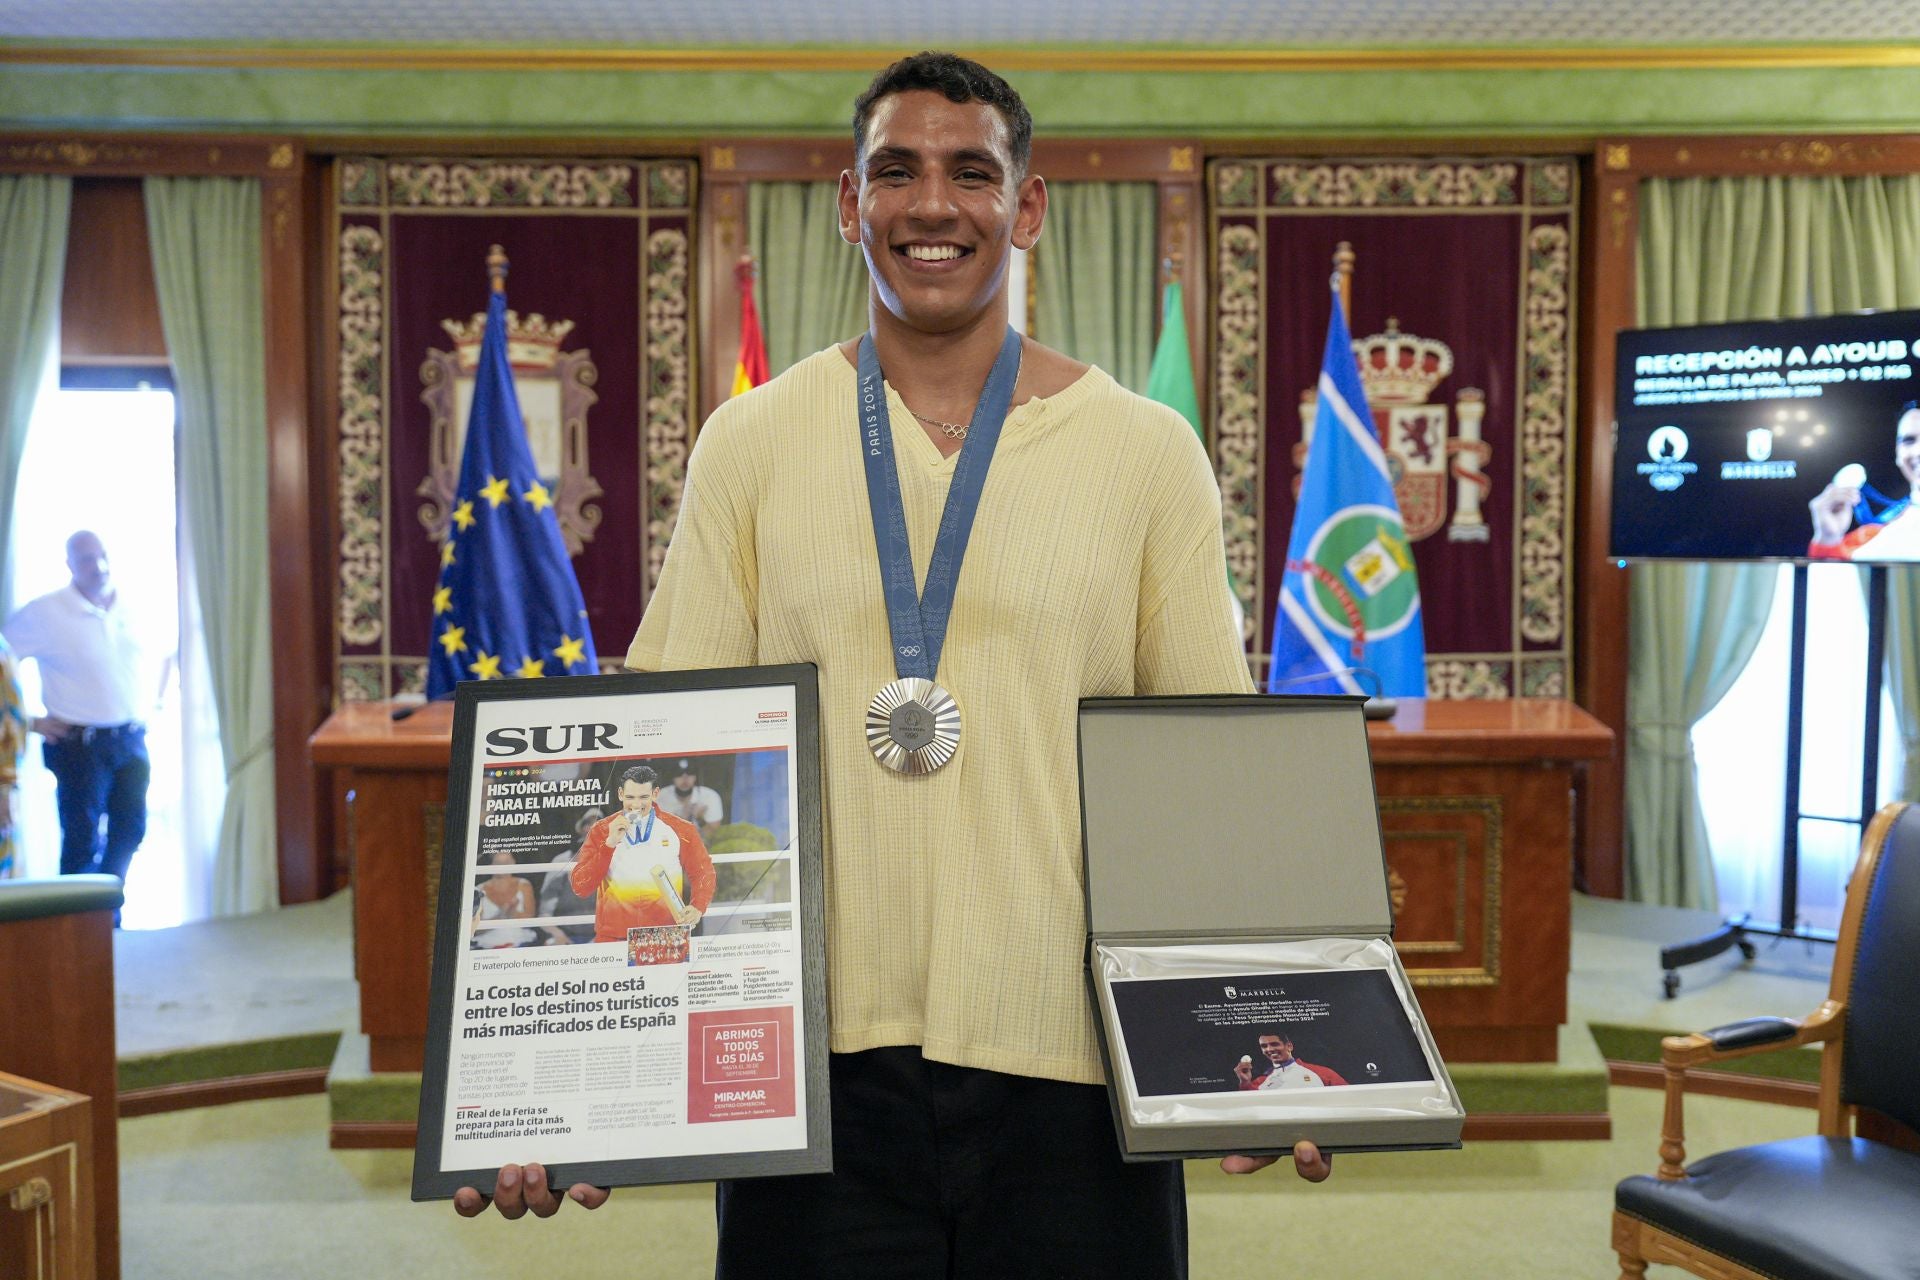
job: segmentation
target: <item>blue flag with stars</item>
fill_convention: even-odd
[[[497,290],[491,295],[461,466],[435,592],[427,689],[429,698],[446,697],[461,680],[596,673],[597,660],[582,596],[549,493],[536,473],[509,366],[505,293]]]
[[[1268,692],[1378,694],[1397,697],[1425,697],[1425,657],[1420,596],[1411,548],[1397,506],[1388,461],[1377,436],[1361,383],[1346,319],[1336,293],[1332,307],[1310,443],[1292,525],[1274,627]]]

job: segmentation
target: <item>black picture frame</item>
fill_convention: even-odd
[[[441,1167],[456,998],[473,888],[467,871],[478,714],[482,705],[506,701],[535,704],[554,699],[652,698],[662,694],[761,688],[791,689],[794,708],[790,778],[798,814],[791,845],[796,886],[794,909],[801,935],[797,1018],[804,1029],[796,1076],[804,1092],[805,1146],[784,1149],[650,1156],[640,1150],[620,1158],[547,1163],[549,1185],[563,1187],[582,1182],[600,1186],[643,1185],[828,1172],[831,1168],[822,815],[817,670],[810,663],[742,668],[572,677],[562,679],[462,682],[455,690],[448,794],[431,972],[428,1030],[413,1167],[412,1200],[447,1199],[465,1185],[490,1193],[499,1170],[493,1167],[446,1169]]]

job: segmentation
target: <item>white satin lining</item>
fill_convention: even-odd
[[[1094,949],[1100,1008],[1113,1058],[1113,1076],[1122,1101],[1135,1127],[1348,1120],[1429,1119],[1463,1114],[1392,948],[1386,939],[1321,938],[1257,943],[1134,946],[1096,943]],[[1385,969],[1420,1042],[1433,1078],[1423,1081],[1293,1090],[1220,1092],[1140,1098],[1135,1091],[1130,1059],[1114,1011],[1109,984],[1116,979],[1196,978],[1340,970]]]

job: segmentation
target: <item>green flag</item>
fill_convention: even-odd
[[[1175,409],[1188,421],[1204,444],[1205,440],[1194,379],[1180,282],[1168,282],[1164,292],[1162,327],[1151,364],[1145,393],[1147,397]]]
[[[1145,393],[1148,398],[1173,408],[1187,420],[1204,446],[1206,442],[1193,375],[1181,284],[1175,279],[1167,284],[1164,292],[1162,327],[1151,364]],[[1245,618],[1237,583],[1229,567],[1227,577],[1241,634],[1245,635]]]

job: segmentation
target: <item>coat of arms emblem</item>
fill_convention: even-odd
[[[1447,524],[1449,541],[1487,541],[1491,534],[1481,509],[1493,486],[1483,471],[1493,451],[1481,436],[1486,397],[1478,388],[1461,388],[1452,405],[1429,401],[1436,387],[1453,371],[1452,350],[1440,340],[1402,333],[1391,317],[1384,332],[1353,340],[1353,347],[1375,427],[1385,450],[1404,529],[1410,540],[1423,540]],[[1317,401],[1315,389],[1301,394],[1302,441],[1294,450],[1295,469],[1303,468]],[[1448,524],[1447,480],[1456,482],[1453,518]]]
[[[598,375],[589,351],[560,350],[575,324],[568,320],[550,321],[538,313],[523,317],[510,309],[507,314],[509,356],[515,388],[538,477],[550,492],[569,555],[578,555],[596,531],[603,513],[590,501],[604,492],[588,470],[587,411],[598,398],[591,388]],[[422,401],[430,408],[429,468],[416,493],[427,500],[419,508],[418,517],[435,543],[445,539],[457,484],[485,321],[485,313],[475,313],[468,321],[444,320],[440,324],[454,344],[453,352],[430,349],[421,367]]]

